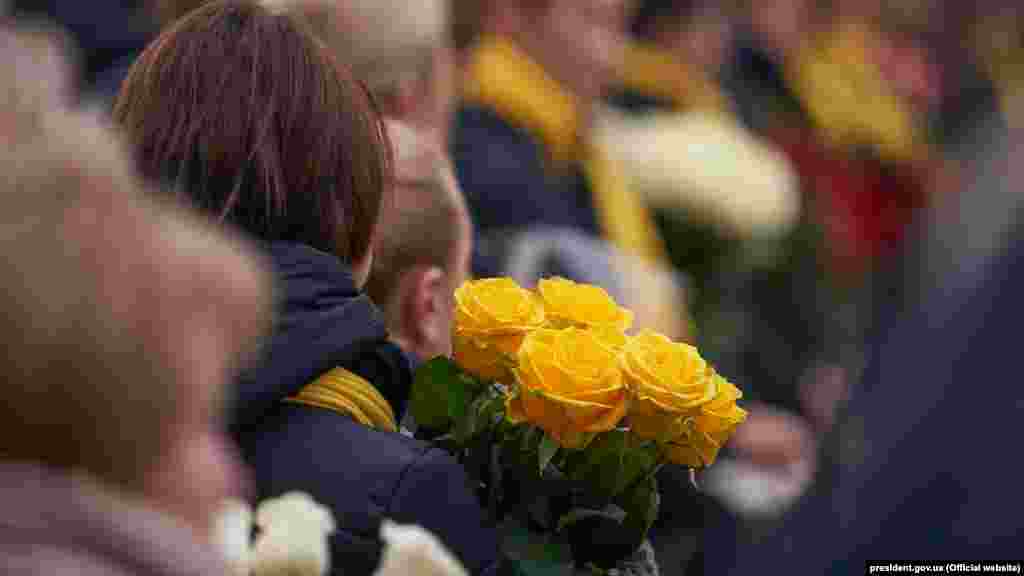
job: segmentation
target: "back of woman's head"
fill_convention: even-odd
[[[149,178],[163,181],[203,209],[263,240],[299,242],[336,255],[350,263],[360,261],[368,252],[385,190],[389,188],[390,162],[386,137],[368,93],[298,20],[248,0],[221,0],[210,2],[169,27],[142,53],[125,80],[113,115],[135,145],[142,172]]]

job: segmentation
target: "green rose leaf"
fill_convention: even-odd
[[[542,439],[538,448],[538,454],[539,472],[542,474],[557,453],[560,447],[558,443],[545,434]]]
[[[453,379],[447,392],[448,407],[447,414],[451,421],[457,424],[466,418],[468,411],[468,407],[470,395],[464,382],[460,379]]]
[[[527,454],[532,453],[538,446],[543,437],[543,432],[537,427],[530,425],[526,425],[521,428],[521,440],[520,449],[522,453]]]
[[[597,435],[591,443],[577,456],[567,463],[570,478],[577,482],[594,487],[596,497],[605,502],[609,500],[619,491],[623,481],[623,466],[628,443],[628,433],[621,430],[612,430]]]
[[[657,518],[660,504],[660,496],[656,479],[653,475],[641,478],[618,497],[615,501],[628,513],[622,527],[629,532],[638,543],[642,541]]]
[[[619,482],[615,489],[615,494],[620,493],[643,476],[654,474],[661,464],[661,457],[657,443],[640,441],[631,434],[627,442],[629,449],[624,454],[620,470]]]
[[[439,431],[447,431],[465,410],[466,384],[460,381],[458,369],[452,361],[445,357],[438,357],[421,365],[416,372],[410,397],[410,407],[413,416],[419,426]]]
[[[471,401],[471,403],[461,416],[455,418],[455,436],[461,442],[467,442],[481,433],[489,427],[488,417],[485,411],[492,398],[486,394],[481,394]]]
[[[606,500],[610,500],[644,476],[652,474],[659,465],[659,451],[656,443],[640,440],[625,429],[615,429],[598,435],[582,454],[567,462],[569,476],[574,480],[594,487],[595,495]]]

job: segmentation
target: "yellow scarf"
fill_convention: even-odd
[[[524,128],[543,143],[553,166],[563,166],[575,160],[581,164],[589,183],[602,232],[611,243],[621,249],[651,261],[664,262],[664,249],[650,214],[641,197],[629,188],[623,176],[602,150],[588,144],[581,144],[578,98],[565,89],[513,42],[494,37],[482,39],[470,57],[462,96],[464,100],[488,107],[516,126]]]
[[[873,41],[871,28],[860,22],[851,22],[842,26],[829,36],[823,45],[809,47],[801,52],[789,78],[790,84],[831,143],[838,146],[872,144],[884,157],[902,161],[912,160],[926,153],[923,129],[915,115],[903,100],[888,87],[877,66],[872,63],[867,50]]]
[[[627,46],[619,80],[625,88],[672,102],[678,109],[698,109],[706,111],[725,111],[729,108],[728,102],[717,85],[704,71],[669,52],[655,46],[644,43],[634,43]]]
[[[326,409],[349,416],[361,424],[381,431],[397,432],[398,428],[393,410],[385,398],[368,381],[341,367],[329,371],[306,386],[295,395],[285,400],[286,403],[305,405]]]

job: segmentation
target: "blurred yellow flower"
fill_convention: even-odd
[[[507,399],[507,418],[513,423],[528,422],[542,429],[553,439],[565,448],[581,448],[597,433],[615,428],[627,413],[628,394],[616,353],[589,331],[575,328],[561,330],[543,329],[528,334],[518,352],[518,364],[515,370],[518,386],[514,393]]]
[[[555,328],[575,327],[586,328],[614,328],[620,331],[627,330],[633,323],[633,313],[617,304],[605,290],[597,286],[577,283],[563,278],[549,278],[538,281],[537,290],[544,305],[548,323]]]
[[[741,390],[717,374],[713,377],[717,382],[718,393],[713,400],[701,406],[699,413],[695,416],[684,420],[683,433],[666,445],[669,461],[693,468],[703,468],[713,464],[721,447],[726,443],[736,429],[746,418],[747,412],[735,403],[742,397]]]
[[[648,330],[628,340],[621,357],[625,382],[632,392],[633,401],[629,416],[630,427],[638,437],[666,442],[685,434],[687,419],[697,415],[700,407],[716,397],[721,378],[716,380],[714,371],[691,345],[675,342],[660,334]]]
[[[544,306],[536,295],[507,278],[492,278],[466,282],[456,290],[453,335],[453,360],[465,370],[481,378],[498,380],[508,375],[508,360],[514,358],[523,339],[527,333],[542,326],[545,319]]]

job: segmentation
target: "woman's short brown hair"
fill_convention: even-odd
[[[171,184],[199,207],[263,240],[299,242],[338,256],[351,264],[367,255],[385,190],[390,188],[390,151],[377,111],[367,91],[297,19],[245,0],[220,0],[207,3],[167,28],[144,52],[130,70],[115,105],[114,116],[133,142],[143,175]]]

